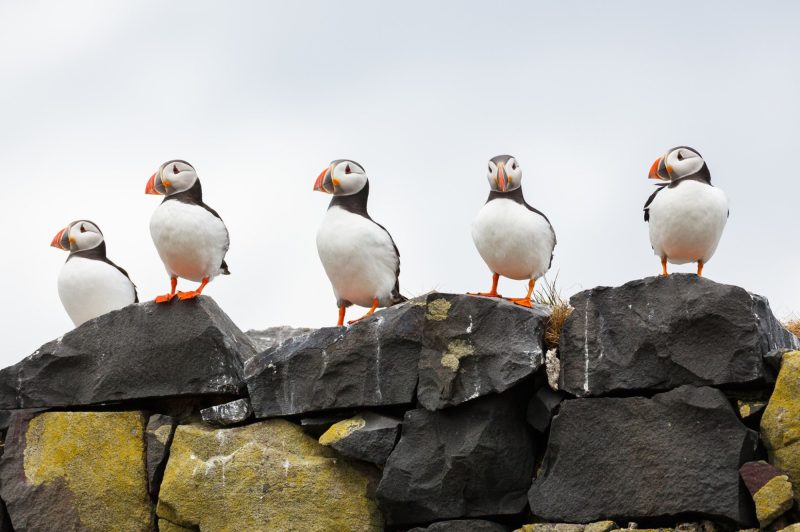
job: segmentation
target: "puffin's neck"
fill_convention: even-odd
[[[68,257],[67,261],[75,257],[99,260],[104,260],[106,257],[106,247],[105,240],[99,244],[91,249],[76,251],[71,252]]]
[[[524,205],[525,203],[521,184],[519,187],[511,191],[507,192],[502,192],[491,190],[487,202],[488,202],[494,199],[507,199]]]
[[[337,206],[349,212],[369,218],[367,210],[367,206],[369,191],[369,182],[367,181],[362,189],[355,194],[343,196],[334,196],[329,205],[329,209],[335,206]]]
[[[193,185],[187,190],[166,196],[162,202],[162,203],[169,200],[177,200],[184,203],[202,204],[202,190],[200,182],[198,178]]]

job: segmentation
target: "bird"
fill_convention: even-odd
[[[478,252],[493,274],[491,291],[469,294],[492,297],[503,297],[496,291],[500,276],[516,280],[529,280],[527,295],[521,298],[507,298],[511,302],[528,308],[532,307],[531,298],[537,279],[541,277],[550,269],[557,240],[553,227],[546,216],[525,201],[522,189],[522,171],[517,159],[510,155],[499,155],[489,159],[487,176],[491,190],[487,200],[472,223],[472,237]]]
[[[346,308],[354,304],[369,308],[365,316],[347,323],[352,324],[372,315],[378,307],[387,307],[407,300],[399,292],[400,256],[397,246],[387,230],[371,218],[367,210],[369,191],[369,180],[362,165],[347,159],[333,160],[317,177],[312,190],[334,195],[316,236],[317,250],[325,271],[332,285],[339,312],[337,326],[343,326]]]
[[[96,224],[88,220],[78,220],[71,223],[57,233],[51,242],[51,246],[70,252],[58,276],[58,293],[65,310],[76,327],[103,314],[122,308],[139,301],[136,287],[125,270],[106,257],[106,246],[103,234]]]
[[[185,160],[170,160],[161,165],[156,173],[152,175],[147,183],[145,193],[165,196],[162,202],[154,212],[150,221],[150,233],[156,248],[170,278],[171,288],[169,293],[155,298],[156,303],[170,302],[176,295],[177,281],[178,277],[201,283],[195,290],[177,293],[179,300],[191,299],[200,295],[207,284],[218,275],[230,274],[225,258],[230,242],[228,229],[218,213],[203,202],[201,184],[195,168]]]
[[[644,220],[649,223],[649,235],[654,254],[661,258],[662,276],[668,276],[667,262],[675,264],[697,263],[697,275],[702,276],[704,266],[712,257],[717,247],[729,216],[729,208],[726,194],[719,188],[712,185],[710,172],[705,161],[697,150],[686,146],[678,146],[670,150],[652,164],[648,177],[659,181],[657,190],[648,198],[644,206]]]

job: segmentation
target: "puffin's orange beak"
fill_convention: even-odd
[[[68,240],[66,236],[68,232],[69,227],[65,227],[67,228],[62,229],[56,234],[51,243],[51,246],[64,250],[69,250],[69,244]]]
[[[315,182],[313,190],[331,194],[335,192],[336,181],[331,178],[332,165],[321,172],[317,178]]]
[[[149,179],[146,186],[145,192],[146,194],[157,195],[163,195],[156,189],[155,184],[155,180],[156,174],[153,174]]]
[[[664,164],[663,157],[657,158],[651,166],[649,171],[648,178],[651,179],[669,181],[670,179],[667,169]]]
[[[506,192],[508,187],[508,177],[505,171],[504,164],[503,162],[498,165],[497,176],[497,185],[500,192]]]

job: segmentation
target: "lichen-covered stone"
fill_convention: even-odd
[[[506,526],[490,521],[478,519],[465,519],[461,520],[451,520],[436,522],[426,527],[416,527],[408,530],[408,532],[506,532],[509,530]]]
[[[787,474],[792,483],[797,487],[794,494],[796,502],[800,503],[800,351],[795,351],[784,354],[781,367],[773,393],[761,420],[761,437],[767,449],[770,463]]]
[[[352,418],[341,421],[333,425],[320,437],[319,442],[324,445],[332,447],[345,456],[365,461],[382,466],[385,462],[395,445],[399,431],[401,420],[399,419],[370,412],[363,412]]]
[[[755,504],[757,518],[762,528],[766,527],[790,509],[794,503],[792,485],[784,473],[765,461],[755,461],[744,464],[740,469],[740,475],[752,496]]]
[[[0,493],[7,506],[15,530],[74,530],[107,531],[111,530],[146,531],[151,529],[151,512],[146,481],[144,440],[145,418],[140,412],[46,412],[31,418],[23,414],[12,420],[7,437],[5,453],[0,461]]]
[[[174,436],[169,459],[160,490],[157,513],[160,518],[190,529],[231,531],[252,530],[381,530],[382,519],[375,503],[369,495],[377,478],[373,470],[334,456],[334,452],[320,445],[297,426],[285,420],[269,420],[235,428],[215,429],[202,424],[179,425]]]
[[[419,381],[417,395],[420,404],[428,410],[435,410],[459,404],[492,393],[501,393],[534,373],[544,362],[543,334],[550,314],[549,306],[536,305],[531,309],[512,304],[502,299],[453,294],[431,293],[427,298],[422,348],[419,360]]]
[[[180,526],[173,523],[167,520],[163,519],[158,519],[158,532],[193,532],[193,529]]]

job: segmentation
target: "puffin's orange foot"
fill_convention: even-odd
[[[532,308],[532,303],[530,297],[525,297],[523,298],[507,298],[508,301],[520,306],[522,306],[528,308]]]
[[[195,290],[194,291],[184,292],[178,292],[177,296],[179,300],[183,301],[184,300],[193,299],[199,296],[202,292]]]
[[[503,296],[498,293],[495,291],[491,292],[481,293],[482,292],[474,293],[468,292],[467,295],[490,297],[502,298]]]
[[[169,293],[171,294],[160,295],[162,296],[157,296],[155,299],[155,303],[160,304],[169,302],[174,298],[176,294],[174,293]]]
[[[372,306],[365,315],[359,318],[354,320],[348,321],[348,325],[351,325],[360,321],[373,315],[379,304],[379,301],[376,297],[372,302]],[[343,319],[344,313],[340,314],[340,318]]]

